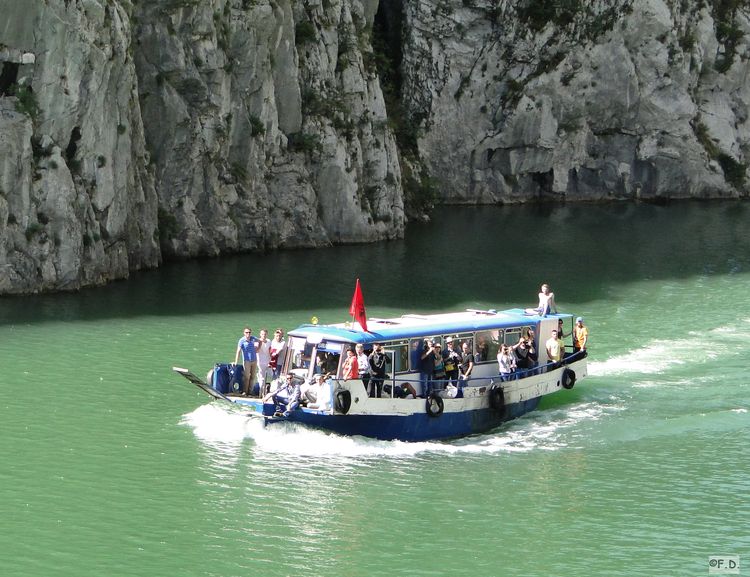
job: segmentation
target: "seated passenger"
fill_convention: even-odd
[[[317,383],[316,401],[308,404],[308,408],[323,411],[329,411],[332,407],[332,382],[325,376]]]
[[[326,379],[325,375],[318,374],[313,377],[313,382],[301,388],[301,397],[303,401],[307,403],[307,407],[311,409],[326,410],[330,409],[331,403],[331,389],[330,384]]]
[[[541,316],[546,316],[552,313],[557,313],[556,305],[554,295],[548,284],[543,284],[538,295],[539,301],[537,308],[525,309],[525,314],[535,314]]]
[[[277,381],[277,388],[272,392],[270,392],[262,399],[264,404],[272,398],[275,406],[274,411],[274,416],[281,416],[288,417],[292,410],[297,409],[300,403],[300,385],[299,381],[289,374],[280,377]]]

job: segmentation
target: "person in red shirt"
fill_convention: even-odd
[[[342,379],[346,380],[355,379],[359,378],[359,371],[357,358],[353,349],[347,349],[347,357],[343,364],[342,371]]]

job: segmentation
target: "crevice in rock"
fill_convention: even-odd
[[[0,65],[1,72],[0,73],[0,96],[8,96],[13,94],[17,81],[19,69],[19,64],[14,62],[2,62]]]
[[[80,175],[81,163],[76,157],[77,149],[77,144],[81,137],[80,127],[75,126],[71,132],[70,138],[64,154],[66,161],[66,163],[71,173]]]

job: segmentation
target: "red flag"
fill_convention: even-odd
[[[359,279],[357,279],[354,293],[349,312],[360,325],[365,332],[368,332],[366,321],[366,312]]]

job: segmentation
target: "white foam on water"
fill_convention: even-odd
[[[402,442],[398,441],[384,441],[356,436],[343,436],[293,423],[274,423],[265,427],[260,419],[218,404],[205,405],[184,416],[183,423],[193,428],[196,436],[207,445],[222,452],[235,452],[245,439],[253,441],[255,450],[265,454],[322,459],[410,458],[431,453],[450,454],[486,454],[527,452],[537,450],[558,450],[568,446],[567,432],[582,422],[597,420],[619,407],[591,402],[546,411],[535,412],[507,424],[492,432],[451,441]]]
[[[669,340],[655,339],[636,349],[624,354],[615,356],[603,361],[593,361],[588,364],[588,374],[592,376],[604,376],[634,374],[658,374],[663,373],[676,366],[691,364],[698,364],[719,359],[727,355],[735,355],[745,350],[746,341],[750,339],[750,333],[743,328],[729,325],[719,327],[705,331],[689,331],[684,338]]]
[[[246,414],[234,410],[229,406],[220,406],[217,402],[199,407],[189,414],[184,415],[181,422],[193,428],[196,437],[210,444],[221,443],[233,445],[239,444],[250,435],[254,435],[253,430],[263,428],[263,423],[258,419],[249,419]]]

